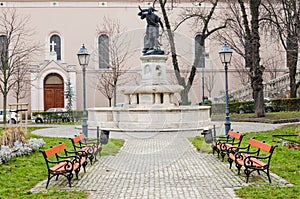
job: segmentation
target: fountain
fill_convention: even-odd
[[[183,89],[182,86],[169,84],[166,77],[166,67],[167,55],[144,55],[140,57],[141,61],[141,75],[142,77],[140,85],[136,86],[125,86],[119,89],[125,95],[125,99],[123,107],[97,107],[88,109],[88,122],[89,128],[98,126],[102,129],[130,132],[130,131],[143,132],[179,131],[186,131],[190,130],[195,131],[201,131],[202,129],[210,124],[210,106],[179,106],[178,102],[175,98],[175,93],[179,93]]]
[[[127,132],[151,132],[174,131],[200,131],[210,124],[210,106],[178,106],[178,100],[175,100],[175,94],[180,92],[183,88],[182,86],[169,84],[166,77],[166,65],[167,57],[160,48],[158,40],[159,34],[159,24],[163,29],[163,25],[158,16],[154,12],[155,10],[152,6],[147,9],[141,9],[139,6],[140,12],[137,14],[143,19],[147,19],[147,26],[144,41],[144,45],[143,54],[140,58],[141,62],[141,81],[139,86],[125,86],[120,89],[125,96],[124,107],[112,107],[106,108],[102,107],[88,108],[88,126],[91,128],[98,126],[102,129]]]

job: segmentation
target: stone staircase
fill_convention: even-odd
[[[286,74],[279,77],[271,80],[268,82],[264,83],[264,96],[268,98],[283,98],[287,96],[289,91],[290,90],[289,85],[290,78],[288,73],[286,73]],[[233,90],[229,90],[228,93],[230,101],[232,100],[237,101],[242,101],[249,100],[253,99],[252,94],[252,89],[250,84],[247,85]],[[215,98],[214,97],[214,101],[218,103],[219,102],[225,102],[225,94],[222,95]],[[296,82],[300,80],[300,72],[299,70],[296,74]]]

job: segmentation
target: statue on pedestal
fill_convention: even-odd
[[[163,55],[164,53],[165,52],[160,49],[160,45],[158,41],[159,35],[159,25],[161,26],[163,31],[164,31],[163,23],[161,21],[160,17],[155,14],[154,11],[157,11],[152,6],[147,9],[143,9],[139,6],[140,11],[138,14],[142,20],[146,18],[147,23],[146,32],[144,39],[144,47],[143,52],[142,50],[143,55]]]

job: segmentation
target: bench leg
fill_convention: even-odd
[[[212,148],[213,156],[216,150],[216,147],[213,145],[211,146]]]
[[[93,163],[94,155],[92,153],[89,157],[89,159],[92,166]]]
[[[85,161],[82,166],[83,166],[84,172],[85,174],[86,172],[86,167],[88,163],[89,162]]]
[[[248,183],[249,177],[251,173],[250,169],[249,171],[248,168],[245,168],[244,172],[246,175],[246,183]]]
[[[50,181],[51,178],[49,174],[48,173],[48,177],[46,185],[46,190],[48,188]]]
[[[219,159],[219,154],[220,152],[217,147],[216,144],[212,144],[212,149],[213,155],[214,155],[216,151]]]
[[[95,154],[95,161],[98,161],[97,157],[98,153],[100,157],[101,155],[102,148],[98,148]]]
[[[70,188],[71,186],[71,181],[73,177],[73,175],[74,174],[70,173],[66,175],[69,185]]]
[[[229,167],[231,170],[233,161],[232,159],[228,157],[228,160],[230,167]]]
[[[238,170],[238,175],[240,175],[240,171],[242,166],[236,163],[236,166]]]
[[[268,177],[269,183],[272,183],[271,180],[269,173],[269,169],[268,168],[266,173]]]
[[[221,151],[221,155],[222,159],[221,158],[222,162],[223,162],[226,154],[228,153],[223,153],[225,152]]]
[[[78,175],[80,170],[80,166],[79,168],[75,170],[76,178],[77,179],[78,179]]]
[[[94,156],[95,161],[94,159],[95,162],[99,160],[97,160],[97,153],[98,155],[97,151]]]

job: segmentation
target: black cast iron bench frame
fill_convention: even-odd
[[[46,188],[47,189],[51,179],[55,176],[57,181],[59,179],[57,178],[61,175],[66,177],[68,181],[69,185],[70,188],[71,186],[71,181],[73,177],[73,172],[75,172],[77,180],[80,169],[82,165],[84,169],[84,172],[86,172],[85,168],[87,164],[86,157],[82,156],[76,155],[71,151],[67,151],[66,148],[65,144],[61,143],[59,143],[59,145],[52,147],[52,145],[49,149],[45,150],[40,150],[40,151],[43,155],[45,160],[48,173],[48,177],[47,181]],[[56,157],[54,158],[50,158],[54,156]],[[70,155],[70,154],[74,154],[75,155]]]
[[[97,161],[97,156],[102,150],[102,145],[99,140],[99,133],[97,130],[97,138],[96,142],[89,142],[85,141],[87,140],[84,134],[75,135],[75,137],[71,138],[69,138],[71,141],[75,152],[80,155],[81,154],[83,153],[84,154],[89,158],[91,165],[93,164],[93,160]]]
[[[270,184],[272,182],[271,181],[269,169],[272,155],[277,145],[273,146],[257,140],[253,138],[252,137],[249,141],[248,146],[243,148],[241,147],[232,147],[229,150],[228,160],[230,164],[230,169],[231,167],[232,162],[235,162],[235,164],[238,170],[238,174],[240,174],[240,171],[243,166],[245,168],[244,172],[246,175],[246,183],[248,183],[249,177],[250,176],[252,172],[257,171],[260,176],[260,171],[266,173]],[[261,151],[265,151],[266,155],[261,155]],[[257,150],[250,150],[251,148]],[[245,152],[241,150],[246,149]],[[239,152],[234,152],[234,151],[238,151]]]
[[[228,149],[233,146],[239,147],[241,143],[244,136],[238,132],[236,132],[232,130],[231,129],[228,133],[228,136],[221,137],[217,137],[216,139],[217,140],[212,143],[212,146],[213,154],[215,153],[213,152],[217,152],[219,158],[220,154],[222,158],[222,161],[224,161],[225,155],[228,154]]]

